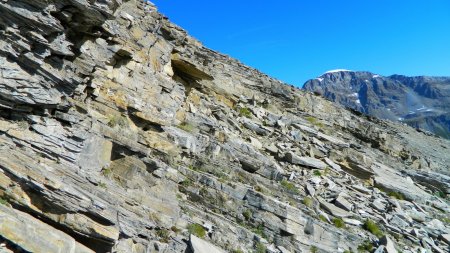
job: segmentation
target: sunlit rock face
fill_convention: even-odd
[[[445,250],[449,232],[448,219],[449,208],[445,198],[449,192],[450,143],[403,125],[358,115],[318,96],[286,85],[225,55],[208,49],[158,12],[155,6],[144,1],[24,0],[7,0],[0,3],[0,252],[254,252],[355,252],[361,244],[413,252]],[[365,230],[367,219],[388,237],[378,242],[376,230]]]

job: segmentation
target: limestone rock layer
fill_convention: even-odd
[[[97,0],[2,0],[0,8],[0,252],[283,252],[351,252],[369,246],[382,250],[409,252],[446,252],[450,233],[448,197],[450,193],[450,142],[417,131],[409,127],[356,114],[312,94],[282,83],[225,55],[208,49],[158,12],[154,5],[145,1]]]

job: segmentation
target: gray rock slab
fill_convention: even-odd
[[[0,204],[0,234],[6,239],[13,242],[23,249],[30,252],[63,252],[86,253],[93,253],[93,251],[76,241],[70,236],[25,213],[13,209],[4,205]]]
[[[191,234],[190,237],[189,244],[190,242],[191,249],[193,253],[225,253],[225,251],[210,243],[196,236]]]
[[[396,250],[394,242],[390,238],[389,236],[385,235],[381,238],[380,239],[380,244],[385,246],[385,249],[386,253],[398,253],[398,251]]]
[[[286,153],[285,158],[288,162],[294,164],[301,165],[318,169],[324,169],[328,166],[325,163],[318,159],[310,157],[302,157],[295,154],[291,152],[287,152],[289,153]]]
[[[350,215],[352,214],[332,204],[327,202],[324,200],[320,198],[319,197],[319,202],[321,207],[325,210],[331,214],[336,217],[344,218],[352,216]]]
[[[335,199],[334,203],[336,206],[341,208],[347,211],[351,211],[353,207],[353,204],[349,202],[346,198],[341,195],[343,194],[339,194],[337,198]]]

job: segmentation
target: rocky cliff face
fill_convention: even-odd
[[[450,77],[409,77],[398,75],[385,77],[368,72],[357,72],[343,70],[328,72],[317,78],[307,81],[304,86],[304,89],[321,94],[330,100],[372,116],[404,123],[416,128],[420,128],[429,131],[445,138],[450,138]]]
[[[104,0],[100,1],[68,0],[11,0],[0,2],[0,74],[0,252],[345,252],[375,248],[379,252],[432,252],[443,252],[448,249],[450,228],[448,199],[450,180],[450,142],[429,136],[402,125],[357,115],[322,98],[286,85],[219,53],[206,48],[160,14],[152,4],[139,1]]]

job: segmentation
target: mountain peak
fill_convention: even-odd
[[[303,88],[310,91],[321,94],[328,99],[334,102],[337,102],[345,106],[379,118],[402,122],[417,128],[422,128],[435,133],[443,137],[450,138],[450,117],[448,113],[450,110],[450,93],[448,89],[450,82],[450,78],[434,77],[410,77],[402,75],[393,75],[386,77],[368,72],[361,71],[355,72],[335,70],[316,78],[306,82]],[[329,73],[342,73],[340,74],[329,74]]]
[[[343,72],[353,72],[355,71],[344,69],[333,69],[335,70],[330,70],[325,72],[324,74],[334,73]]]

